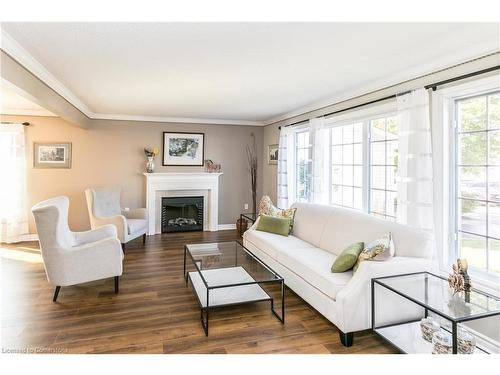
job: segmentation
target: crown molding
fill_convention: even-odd
[[[61,82],[42,64],[36,59],[13,38],[6,32],[2,29],[1,36],[1,48],[22,66],[69,102],[81,112],[88,117],[91,117],[92,112],[84,102],[82,101],[74,94]]]
[[[264,126],[268,124],[263,121],[237,120],[218,119],[210,118],[201,118],[179,117],[156,116],[138,115],[110,114],[95,113],[90,118],[93,120],[104,120],[127,121],[150,122],[186,123],[203,124],[231,125],[250,126]]]
[[[178,117],[160,116],[136,115],[95,113],[76,95],[60,81],[41,63],[35,58],[10,35],[2,29],[1,34],[1,49],[9,55],[28,71],[42,81],[50,88],[62,97],[87,117],[92,120],[108,120],[129,121],[152,122],[163,122],[186,123],[228,125],[261,126],[265,126],[268,122],[260,121],[223,119],[203,118]]]
[[[0,115],[26,116],[52,117],[58,117],[58,116],[44,109],[20,109],[11,108],[7,109],[1,109],[0,111]]]

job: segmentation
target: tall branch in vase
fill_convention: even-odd
[[[257,164],[258,166],[257,155],[255,135],[251,133],[252,140],[250,145],[247,145],[246,149],[247,155],[248,169],[250,173],[251,182],[252,200],[252,212],[256,214],[256,210],[257,202],[256,204],[257,176]]]

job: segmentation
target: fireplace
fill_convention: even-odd
[[[182,197],[162,197],[161,216],[161,225],[162,233],[173,232],[196,231],[203,231],[203,203],[204,199],[203,196],[184,196]]]

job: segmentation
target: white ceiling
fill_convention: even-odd
[[[32,101],[22,96],[10,88],[7,87],[0,82],[0,114],[9,115],[18,115],[41,116],[56,116],[55,114],[49,111]]]
[[[2,23],[4,44],[9,35],[58,81],[59,92],[90,117],[99,118],[140,119],[189,118],[240,123],[263,124],[302,107],[339,98],[392,84],[500,49],[500,24],[458,23],[451,24],[441,23],[232,23]]]

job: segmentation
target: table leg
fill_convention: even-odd
[[[186,261],[187,249],[185,245],[184,248],[184,252],[183,269],[183,273],[185,280],[186,286],[188,282],[188,279],[186,271]]]
[[[282,308],[281,306],[282,311],[281,312],[281,316],[278,314],[274,308],[274,300],[272,297],[271,302],[271,308],[274,315],[280,320],[283,325],[285,321],[285,294],[284,281],[282,281],[280,282],[281,286],[281,296]]]
[[[457,354],[457,324],[458,323],[454,322],[452,324],[452,354]]]
[[[371,279],[371,322],[372,330],[376,329],[375,328],[375,284],[374,279]]]

